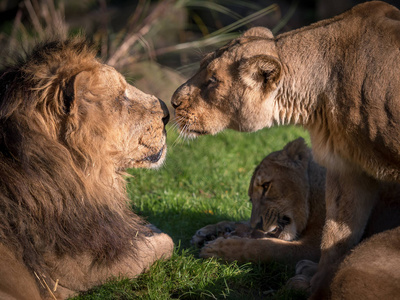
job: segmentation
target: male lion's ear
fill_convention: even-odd
[[[254,27],[244,32],[245,33],[241,36],[244,37],[253,36],[258,37],[271,39],[274,38],[273,33],[268,28],[262,27]]]
[[[64,111],[67,115],[70,113],[71,107],[74,101],[75,97],[75,90],[74,86],[76,75],[74,75],[66,84],[64,90]]]
[[[86,71],[83,71],[73,76],[69,79],[65,85],[64,90],[64,110],[65,114],[69,115],[75,103],[78,96],[83,90],[88,81],[88,75]]]
[[[309,149],[306,144],[303,138],[299,138],[289,143],[284,147],[284,151],[286,152],[287,157],[296,163],[305,166],[307,165],[311,154]]]
[[[270,92],[276,89],[278,83],[281,77],[281,65],[277,58],[269,55],[257,55],[252,57],[244,59],[240,62],[239,69],[239,76],[247,86],[253,89],[259,89],[265,92]]]

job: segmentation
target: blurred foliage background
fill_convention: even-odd
[[[257,0],[253,1],[237,0],[135,0],[0,0],[0,66],[8,63],[15,54],[29,49],[36,42],[55,35],[63,37],[73,34],[82,33],[98,46],[100,57],[107,63],[114,66],[139,88],[146,92],[154,94],[168,103],[173,92],[197,67],[197,63],[204,53],[225,43],[251,26],[265,26],[271,28],[275,34],[299,27],[317,20],[340,13],[360,1],[354,0],[338,0],[334,1],[316,0]]]

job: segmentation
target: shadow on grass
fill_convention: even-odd
[[[192,279],[183,280],[170,290],[170,299],[300,299],[307,299],[304,292],[286,289],[285,284],[290,277],[294,276],[294,266],[276,262],[272,262],[268,264],[259,264],[249,263],[241,265],[235,263],[231,264],[226,264],[219,260],[198,258],[199,250],[190,245],[190,240],[195,231],[204,226],[226,220],[231,220],[227,214],[212,214],[208,212],[195,212],[191,210],[180,210],[173,208],[154,215],[151,210],[143,210],[142,214],[147,216],[147,220],[155,225],[173,238],[176,245],[174,256],[166,267],[171,280],[180,264],[183,269],[189,270],[195,259],[198,269],[191,274],[197,281],[200,273],[209,278],[204,279],[207,283],[198,283],[191,284]],[[207,271],[207,267],[216,264],[220,266],[218,271]]]
[[[180,249],[186,249],[191,248],[190,240],[197,230],[207,225],[217,223],[226,220],[233,220],[228,214],[213,214],[211,210],[200,212],[195,212],[191,210],[179,210],[175,208],[171,208],[162,212],[155,213],[148,208],[137,213],[154,225],[165,233],[171,236],[175,244],[180,244]]]
[[[306,294],[296,291],[288,290],[283,287],[288,278],[290,272],[285,265],[276,263],[266,264],[250,264],[238,265],[234,263],[229,265],[223,264],[214,259],[201,260],[197,259],[188,251],[183,250],[179,255],[176,250],[171,260],[157,262],[149,271],[135,279],[114,279],[100,287],[95,288],[81,295],[76,299],[196,299],[272,299],[277,300],[290,299],[299,300],[306,299]]]

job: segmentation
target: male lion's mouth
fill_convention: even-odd
[[[141,160],[144,161],[148,161],[152,163],[156,163],[157,162],[161,159],[165,146],[163,146],[160,151],[155,154],[148,156]]]

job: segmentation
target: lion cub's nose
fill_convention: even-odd
[[[163,101],[159,99],[160,104],[163,111],[163,116],[162,120],[164,124],[164,127],[169,122],[170,118],[170,116],[169,111],[166,105]]]

